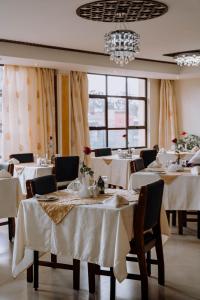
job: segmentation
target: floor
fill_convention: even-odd
[[[24,272],[15,279],[12,278],[11,270],[12,254],[12,244],[9,243],[7,233],[7,226],[0,227],[0,300],[25,300],[29,299],[44,300],[59,300],[63,299],[70,300],[91,300],[96,299],[101,300],[105,300],[109,299],[109,278],[103,277],[97,280],[97,288],[95,296],[88,293],[87,266],[84,262],[81,265],[81,284],[79,292],[72,290],[72,275],[71,271],[65,270],[59,270],[41,267],[39,282],[40,286],[38,291],[34,291],[31,284],[26,282],[26,273]],[[176,228],[172,228],[172,235],[166,243],[164,248],[166,283],[165,287],[159,286],[157,280],[156,266],[153,267],[152,276],[149,280],[149,299],[155,300],[162,299],[177,300],[200,299],[200,242],[195,235],[195,228],[191,227],[185,231],[183,236],[176,235]],[[135,300],[140,299],[140,282],[129,280],[125,280],[122,284],[117,284],[116,295],[117,300]],[[137,264],[131,262],[128,266],[130,271],[134,264],[134,272],[137,268]]]

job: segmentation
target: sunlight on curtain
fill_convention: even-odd
[[[70,74],[70,80],[71,106],[70,104],[71,110],[71,141],[70,145],[72,150],[70,151],[72,155],[79,155],[82,160],[83,158],[83,146],[90,146],[89,136],[88,113],[88,102],[89,98],[88,93],[88,83],[87,74],[79,72],[71,71]],[[91,159],[87,155],[86,159],[86,163],[89,164]]]
[[[160,91],[160,103],[159,124],[159,147],[161,148],[170,149],[170,148],[172,144],[172,139],[176,138],[177,137],[178,131],[177,114],[176,109],[176,102],[174,92],[173,81],[167,80],[161,80]]]
[[[4,66],[3,83],[3,116],[2,120],[3,128],[3,158],[7,159],[10,153],[17,153],[32,152],[39,155],[43,155],[48,153],[48,144],[50,136],[52,136],[54,141],[56,140],[55,135],[55,102],[54,79],[54,70],[28,67],[8,66]]]

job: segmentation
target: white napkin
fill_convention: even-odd
[[[7,162],[10,164],[15,164],[13,165],[20,164],[20,161],[14,158],[12,158]]]
[[[10,173],[3,169],[1,170],[0,171],[0,178],[11,178],[12,177]]]
[[[200,150],[198,150],[192,157],[189,161],[188,163],[191,164],[200,164]]]
[[[115,194],[110,198],[103,201],[104,205],[111,207],[118,208],[124,205],[129,205],[129,201],[126,198],[119,194]]]
[[[155,158],[157,159],[155,160],[146,167],[149,168],[161,168],[162,166],[162,165],[159,160],[159,158]]]

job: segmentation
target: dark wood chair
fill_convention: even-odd
[[[11,154],[9,157],[10,159],[13,158],[17,159],[20,163],[25,163],[34,162],[34,157],[33,153],[19,153],[17,154]]]
[[[94,152],[95,153],[95,157],[107,156],[112,155],[112,151],[111,148],[98,148],[100,149],[95,149]]]
[[[136,159],[132,161],[131,162],[131,173],[134,173],[142,170],[146,167],[144,167],[144,162],[142,158],[137,158],[139,159]]]
[[[193,211],[179,210],[178,213],[178,231],[181,236],[183,233],[183,227],[187,227],[187,222],[193,222],[197,223],[197,238],[200,239],[200,211]]]
[[[140,153],[140,157],[143,158],[145,168],[152,162],[155,160],[156,160],[157,152],[157,150],[148,149],[146,150],[142,150]]]
[[[10,217],[6,220],[8,221],[0,222],[0,226],[3,226],[8,225],[8,233],[9,239],[11,242],[15,235],[15,219],[14,217]],[[8,172],[12,175],[13,175],[14,167],[14,165],[13,164],[5,163],[1,163],[0,166],[0,170],[2,170],[2,169],[7,171]]]
[[[77,290],[79,290],[80,282],[80,261],[76,259],[73,259],[73,263],[72,265],[60,263],[57,262],[57,257],[55,254],[51,254],[51,261],[52,262],[39,260],[39,252],[34,250],[33,265],[28,268],[27,271],[27,281],[30,282],[34,281],[33,285],[36,291],[38,289],[39,283],[39,266],[44,266],[48,267],[64,269],[73,270],[73,288]],[[26,181],[27,194],[27,198],[31,198],[36,194],[42,195],[54,192],[57,190],[57,186],[56,179],[55,175],[48,175],[29,180]]]
[[[165,281],[164,268],[164,260],[161,235],[160,220],[160,215],[164,184],[163,179],[142,187],[140,193],[138,203],[134,207],[134,224],[133,228],[134,232],[134,237],[129,244],[131,248],[130,253],[127,257],[127,261],[138,262],[139,266],[140,274],[128,274],[127,279],[141,280],[141,287],[142,299],[148,299],[148,275],[151,276],[151,264],[155,264],[158,265],[158,284],[164,285]],[[94,294],[95,290],[95,275],[103,275],[110,276],[110,281],[111,285],[110,290],[110,299],[115,299],[115,279],[112,267],[109,271],[100,269],[100,267],[94,264],[88,263],[89,291]],[[157,259],[151,259],[151,250],[154,246],[156,250]]]
[[[55,174],[58,187],[58,189],[65,189],[70,182],[74,180],[78,177],[79,169],[79,156],[64,156],[60,157],[55,157],[55,166],[53,169],[53,173]]]

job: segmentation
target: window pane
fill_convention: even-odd
[[[145,80],[143,79],[132,78],[128,78],[128,96],[144,97],[146,96],[145,93]]]
[[[145,102],[141,100],[130,100],[130,98],[128,102],[129,106],[129,126],[144,126],[145,124]]]
[[[126,103],[125,99],[121,98],[108,98],[108,126],[109,128],[113,128],[126,127]]]
[[[126,94],[126,79],[124,77],[108,76],[108,95],[123,96],[127,95]]]
[[[94,149],[98,148],[102,148],[106,147],[106,137],[105,130],[91,130],[90,133],[90,140],[91,148]]]
[[[88,74],[88,93],[91,94],[100,95],[104,95],[106,94],[105,81],[105,77],[104,75],[100,75]]]
[[[128,132],[128,146],[131,147],[145,147],[145,129],[129,129]]]
[[[126,138],[123,137],[124,134],[126,134],[125,130],[108,130],[108,147],[115,148],[125,148],[126,146]]]
[[[105,126],[105,99],[103,99],[91,98],[89,101],[89,108],[88,117],[89,125],[90,127],[94,127]]]

